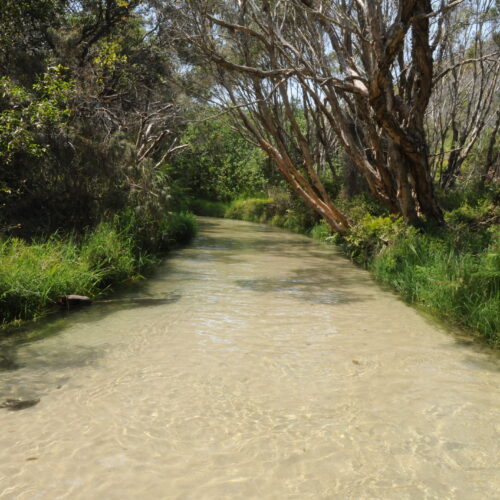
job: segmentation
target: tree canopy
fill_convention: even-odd
[[[269,168],[272,164],[292,191],[339,233],[348,233],[350,222],[336,200],[342,179],[363,179],[349,185],[363,186],[392,213],[401,215],[408,224],[418,225],[425,221],[443,224],[443,213],[435,190],[452,188],[464,174],[484,184],[498,179],[499,75],[498,1],[379,0],[371,2],[356,0],[186,0],[42,0],[30,1],[4,0],[0,14],[0,229],[23,227],[26,233],[92,225],[104,215],[130,205],[149,221],[172,205],[175,193],[225,200],[265,191],[279,182]]]

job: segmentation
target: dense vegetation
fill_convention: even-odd
[[[393,1],[265,2],[208,1],[84,0],[4,0],[0,20],[0,324],[42,313],[58,296],[70,293],[95,294],[144,271],[166,250],[194,233],[194,222],[185,212],[263,222],[305,233],[342,247],[350,258],[371,270],[379,281],[391,287],[407,299],[498,344],[500,292],[499,221],[499,58],[498,5],[493,1],[466,0],[449,8],[438,2]]]
[[[158,257],[161,253],[188,241],[192,237],[196,225],[191,215],[175,214],[169,217],[165,217],[159,235],[155,239],[156,251],[146,250],[141,234],[141,222],[132,213],[124,213],[98,225],[81,237],[75,234],[62,236],[56,234],[47,239],[29,242],[16,238],[9,238],[0,243],[0,262],[1,266],[0,279],[0,314],[4,322],[34,318],[54,308],[58,298],[72,294],[87,295],[92,297],[102,294],[110,287],[138,277],[156,264]]]
[[[71,293],[94,295],[147,269],[156,257],[194,233],[194,219],[181,214],[181,200],[173,193],[167,170],[169,157],[181,148],[178,140],[191,104],[185,90],[191,74],[180,70],[174,47],[149,34],[151,18],[142,1],[4,0],[0,12],[0,245],[0,323],[37,316],[62,295]]]

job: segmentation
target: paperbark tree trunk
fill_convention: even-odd
[[[313,121],[301,125],[296,118],[297,102],[309,102],[335,135],[353,164],[364,177],[371,191],[395,213],[399,213],[409,224],[419,224],[422,217],[444,224],[443,215],[436,198],[430,171],[428,146],[424,126],[424,119],[433,87],[433,52],[439,44],[441,20],[450,7],[443,4],[441,10],[433,11],[431,0],[328,0],[292,0],[285,2],[246,0],[227,0],[216,4],[207,0],[192,0],[184,5],[189,29],[183,31],[215,69],[214,74],[225,81],[225,92],[232,95],[232,103],[253,140],[272,158],[278,169],[297,193],[339,232],[347,230],[347,222],[332,202],[323,186],[319,174],[317,144],[310,144],[310,137],[324,133],[324,127],[317,127],[312,134]]]

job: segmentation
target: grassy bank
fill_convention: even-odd
[[[112,287],[138,277],[156,264],[160,256],[172,248],[188,241],[196,232],[195,218],[188,214],[175,213],[166,215],[157,228],[154,238],[149,237],[140,219],[131,212],[125,212],[99,224],[95,229],[82,235],[59,236],[55,235],[44,241],[27,242],[16,238],[0,239],[0,325],[4,327],[13,322],[35,318],[47,312],[54,307],[58,297],[70,294],[76,294],[96,297]]]
[[[450,203],[446,215],[448,225],[447,229],[430,228],[420,231],[407,226],[399,219],[384,214],[372,215],[376,211],[357,200],[342,207],[353,221],[352,230],[345,239],[332,234],[325,223],[311,224],[311,220],[289,207],[281,200],[255,198],[236,201],[226,205],[219,204],[219,216],[269,224],[310,235],[316,239],[341,246],[344,251],[352,260],[370,270],[377,281],[387,285],[399,293],[406,302],[415,304],[450,323],[480,334],[493,346],[500,347],[500,229],[498,223],[500,212],[493,199],[468,199]]]

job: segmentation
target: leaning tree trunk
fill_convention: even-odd
[[[215,76],[225,72],[231,75],[226,91],[234,90],[232,101],[242,121],[256,143],[266,152],[295,191],[339,232],[347,230],[346,221],[329,198],[318,176],[317,154],[311,151],[309,127],[306,134],[297,123],[290,103],[292,94],[297,102],[308,100],[333,132],[352,162],[366,180],[371,191],[394,212],[401,214],[408,223],[417,224],[422,216],[443,224],[443,215],[436,199],[430,173],[424,118],[433,86],[433,51],[440,31],[430,29],[430,20],[440,19],[441,11],[433,12],[430,0],[382,0],[378,1],[334,0],[327,2],[312,0],[291,0],[287,2],[257,2],[192,0],[185,4],[192,34],[188,36],[215,68]],[[431,42],[431,30],[435,39]]]

